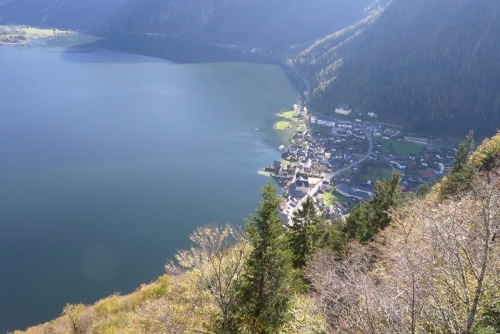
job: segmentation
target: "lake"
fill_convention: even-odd
[[[174,256],[176,249],[189,247],[188,236],[198,225],[229,222],[240,225],[260,204],[260,188],[270,179],[258,173],[259,169],[280,158],[277,148],[283,141],[272,128],[276,112],[295,103],[299,96],[279,66],[232,53],[231,57],[222,56],[211,47],[191,45],[195,52],[212,56],[193,59],[178,53],[163,59],[140,54],[142,50],[122,41],[108,48],[105,43],[68,48],[37,41],[27,45],[0,46],[0,277],[0,332],[32,326],[58,316],[66,303],[90,303],[115,292],[126,294],[164,273],[163,265]],[[162,49],[185,50],[176,41],[167,40],[160,42]],[[121,53],[116,45],[128,45]]]

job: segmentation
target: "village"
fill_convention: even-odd
[[[74,31],[69,31],[57,29],[45,29],[26,26],[4,25],[0,25],[0,45],[7,44],[18,44],[25,43],[32,39],[39,38],[44,38],[48,37],[72,35],[77,33]]]
[[[451,166],[456,151],[455,144],[443,140],[405,133],[404,129],[377,122],[377,115],[372,112],[364,114],[358,111],[353,111],[347,104],[340,104],[335,110],[335,116],[323,116],[311,114],[306,107],[296,104],[291,111],[283,111],[277,114],[283,119],[274,125],[276,129],[292,131],[289,146],[281,145],[282,159],[265,168],[283,189],[283,200],[280,208],[283,221],[291,222],[293,213],[308,196],[312,196],[314,203],[325,219],[332,220],[345,215],[359,202],[368,200],[373,194],[376,180],[389,177],[392,173],[397,172],[401,175],[401,188],[405,191],[411,191],[423,184],[431,185],[444,176]]]

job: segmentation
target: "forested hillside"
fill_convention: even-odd
[[[60,318],[26,330],[27,334],[56,333],[316,333],[435,333],[494,334],[500,331],[500,133],[486,141],[474,152],[471,132],[458,150],[450,175],[428,192],[404,194],[399,190],[399,174],[394,174],[389,180],[377,181],[374,198],[355,208],[347,219],[331,224],[323,220],[310,199],[294,214],[292,227],[283,226],[279,218],[277,190],[270,182],[263,189],[262,205],[246,222],[245,232],[228,225],[199,227],[191,236],[192,249],[177,252],[176,260],[166,264],[167,274],[127,296],[113,295],[92,305],[66,305]]]
[[[476,134],[492,135],[500,123],[500,3],[495,0],[420,0],[414,1],[394,0],[387,9],[367,26],[363,23],[329,36],[309,47],[291,62],[291,67],[310,78],[312,86],[312,108],[329,114],[341,101],[363,111],[374,111],[385,119],[406,126],[411,130],[434,134],[453,134],[462,136],[471,128],[476,129]]]
[[[107,1],[89,0],[85,1],[63,0],[10,0],[0,8],[0,24],[11,22],[41,26],[74,29],[96,29],[110,31],[145,33],[156,33],[208,42],[251,46],[256,48],[279,49],[291,44],[310,43],[315,39],[330,33],[360,19],[373,3],[378,4],[382,0],[361,0],[354,2],[347,0],[320,0],[309,2],[294,0],[204,0],[113,0]]]

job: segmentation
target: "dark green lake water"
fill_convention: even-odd
[[[100,49],[49,47],[39,42],[34,45],[0,46],[0,332],[37,324],[59,315],[65,303],[90,303],[114,292],[129,293],[142,283],[152,281],[163,272],[163,267],[177,249],[188,247],[188,236],[196,226],[215,222],[240,224],[260,203],[260,188],[269,180],[257,171],[280,157],[277,147],[281,142],[272,128],[276,112],[293,104],[299,98],[279,66],[245,62],[217,56],[198,61],[176,62],[146,56]]]

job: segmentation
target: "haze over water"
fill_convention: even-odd
[[[272,129],[276,112],[293,104],[299,98],[279,66],[238,62],[220,62],[180,64],[161,59],[100,49],[66,49],[38,44],[0,47],[0,268],[0,332],[37,324],[59,315],[66,303],[91,303],[114,292],[128,293],[163,273],[163,265],[172,258],[176,249],[189,247],[188,236],[196,226],[215,222],[240,224],[260,203],[260,188],[269,180],[256,172],[279,158],[279,139]]]

